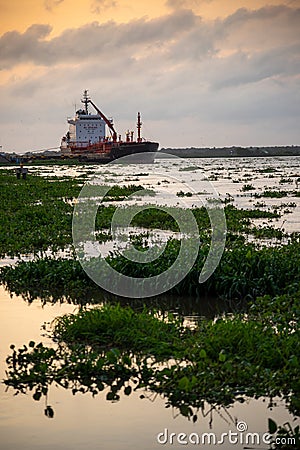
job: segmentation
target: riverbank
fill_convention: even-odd
[[[231,146],[233,147],[211,147],[167,148],[160,148],[155,158],[156,160],[162,158],[162,154],[168,154],[177,156],[183,158],[203,158],[258,157],[300,156],[300,146],[271,146],[249,147]],[[73,165],[94,164],[94,160],[81,160],[63,155],[58,151],[38,153],[27,153],[23,155],[14,153],[2,153],[0,156],[0,166],[13,165],[21,163],[26,164],[36,164],[40,165],[55,164]]]
[[[209,148],[199,148],[195,147],[185,148],[161,148],[159,153],[170,154],[184,158],[212,158],[245,157],[268,157],[291,156],[300,156],[300,146],[274,146],[252,147],[245,147],[234,146],[230,147],[217,148],[215,147]]]

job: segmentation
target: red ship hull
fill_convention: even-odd
[[[82,161],[92,161],[104,163],[109,162],[128,155],[133,155],[131,161],[135,163],[153,163],[155,155],[158,149],[159,144],[155,142],[145,141],[141,142],[101,142],[89,145],[73,145],[69,146],[69,156],[76,158]]]

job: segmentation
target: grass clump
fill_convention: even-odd
[[[257,198],[265,197],[266,198],[282,198],[287,197],[290,192],[289,191],[279,190],[278,191],[274,190],[265,190],[264,192],[260,193],[256,193],[253,195]]]
[[[180,320],[169,315],[167,320],[160,320],[153,314],[145,309],[141,312],[137,312],[128,307],[122,307],[118,304],[114,305],[107,304],[102,307],[98,307],[91,309],[82,309],[76,314],[71,314],[60,317],[55,320],[53,333],[55,338],[70,343],[86,343],[108,348],[116,347],[122,350],[152,354],[159,356],[171,357],[180,345],[180,341],[182,330],[182,324]]]

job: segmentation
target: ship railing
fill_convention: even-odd
[[[75,142],[69,142],[69,147],[72,148],[80,148],[78,147],[83,148],[87,147],[91,144],[87,141],[88,142],[81,141],[83,142],[77,141]]]

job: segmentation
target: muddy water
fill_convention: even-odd
[[[278,401],[276,406],[270,408],[268,400],[250,400],[230,408],[211,411],[207,404],[202,415],[195,424],[180,416],[176,417],[176,412],[165,408],[165,399],[158,397],[154,399],[148,392],[145,399],[138,398],[142,392],[134,393],[128,397],[124,396],[116,404],[105,400],[106,392],[93,398],[89,395],[75,394],[55,386],[50,389],[47,402],[54,410],[54,418],[50,419],[44,415],[45,401],[33,401],[31,394],[14,396],[14,390],[5,391],[5,386],[0,384],[0,450],[7,450],[60,450],[91,449],[125,450],[166,448],[178,449],[183,447],[175,440],[170,444],[170,433],[200,434],[213,431],[219,440],[222,432],[236,432],[236,421],[247,422],[249,432],[263,433],[267,432],[267,421],[269,417],[281,424],[293,421],[282,402]],[[151,166],[137,168],[135,172],[122,167],[88,166],[81,168],[57,167],[53,173],[53,168],[31,168],[32,172],[39,172],[43,175],[76,176],[86,175],[91,176],[93,171],[97,171],[105,182],[130,184],[137,183],[157,191],[156,200],[166,204],[177,203],[176,193],[187,188],[179,177],[174,179],[174,172],[180,174],[186,168],[190,180],[209,180],[223,199],[230,194],[236,206],[254,208],[257,201],[264,203],[266,209],[293,201],[295,207],[281,207],[289,210],[277,221],[273,221],[274,226],[283,227],[288,231],[300,231],[300,198],[292,195],[298,188],[297,180],[300,176],[300,158],[268,158],[252,159],[240,158],[219,160],[213,159],[182,161],[162,160]],[[29,305],[20,297],[12,297],[0,286],[0,379],[5,376],[5,360],[10,351],[10,344],[21,346],[31,340],[52,343],[42,335],[41,325],[62,314],[74,311],[75,306],[68,304],[42,305],[38,299]],[[276,199],[254,199],[251,193],[261,192],[265,189],[278,189],[290,191],[286,198]],[[235,448],[241,450],[245,444],[233,444],[226,441],[219,447],[225,450]],[[168,443],[164,445],[157,443],[157,434],[168,431]],[[195,195],[183,199],[189,207],[197,201]],[[242,189],[245,184],[252,184],[256,190],[246,192]],[[202,313],[198,310],[190,314],[189,320],[193,320],[193,315]],[[266,443],[252,447],[267,448]],[[191,164],[197,166],[194,170],[190,169]],[[189,443],[188,448],[196,447]],[[165,432],[160,441],[165,438]]]

